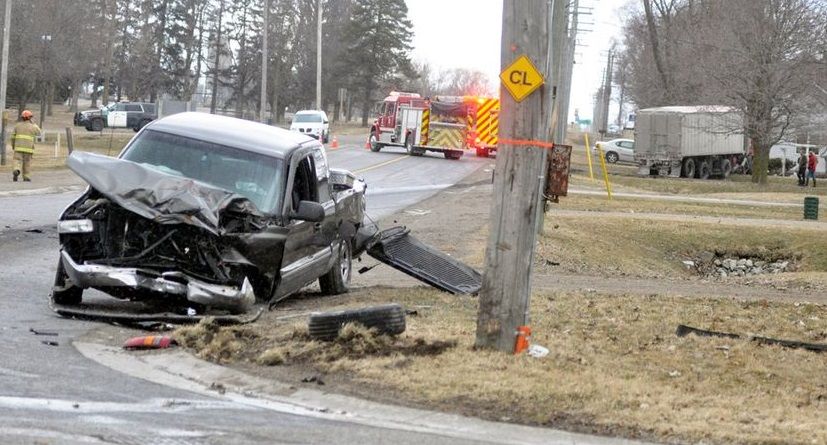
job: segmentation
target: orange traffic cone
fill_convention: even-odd
[[[335,135],[334,135],[332,139],[331,146],[329,147],[334,149],[339,148],[339,144],[337,139]]]
[[[518,326],[516,334],[516,339],[514,351],[514,354],[518,354],[523,352],[529,348],[529,338],[531,334],[531,329],[527,326]]]
[[[370,140],[368,140],[365,145],[366,150],[367,149],[371,149],[371,147]]]

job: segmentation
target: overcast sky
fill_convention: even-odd
[[[414,26],[414,60],[429,62],[434,67],[443,69],[460,68],[476,69],[485,72],[494,82],[498,82],[500,67],[500,51],[502,0],[406,0],[409,10],[409,16]],[[595,25],[582,25],[580,29],[590,29],[594,32],[580,34],[579,41],[586,46],[579,47],[574,70],[570,119],[574,116],[574,109],[579,109],[581,118],[590,118],[592,114],[592,97],[599,86],[606,61],[606,54],[614,37],[620,40],[620,19],[622,7],[631,0],[581,0],[581,7],[592,7],[593,15],[581,15],[581,21]]]

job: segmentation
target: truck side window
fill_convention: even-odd
[[[291,198],[293,211],[298,211],[299,201],[308,201],[319,202],[318,195],[318,187],[314,170],[313,160],[313,156],[307,156],[299,162],[297,167],[293,185]]]
[[[391,116],[395,113],[396,103],[392,102],[388,102],[387,104],[386,102],[385,115],[387,116]]]
[[[319,202],[323,203],[331,200],[331,196],[329,180],[329,169],[324,151],[320,147],[313,150],[313,156],[318,186],[318,194]]]

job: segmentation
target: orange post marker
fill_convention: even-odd
[[[528,326],[518,326],[516,333],[516,338],[514,352],[515,355],[523,352],[528,349],[529,345],[529,340],[531,333],[531,328]]]

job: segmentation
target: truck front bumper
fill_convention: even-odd
[[[195,279],[177,271],[161,272],[137,268],[116,267],[94,264],[77,264],[66,251],[61,251],[61,259],[65,272],[74,285],[83,288],[102,288],[125,287],[133,289],[140,289],[165,294],[185,296],[188,301],[214,308],[225,309],[238,312],[246,312],[256,302],[252,285],[246,277],[240,287],[212,284]]]

